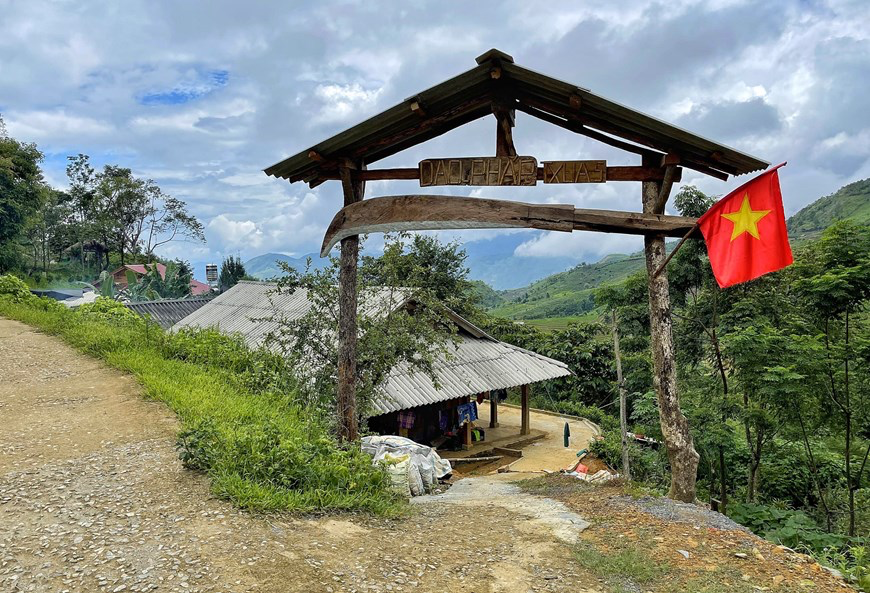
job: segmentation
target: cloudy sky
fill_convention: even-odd
[[[773,162],[789,161],[781,174],[787,214],[849,182],[870,176],[870,3],[865,0],[606,2],[353,2],[127,1],[119,2],[0,0],[4,34],[0,38],[0,112],[12,137],[37,143],[46,155],[44,168],[51,184],[64,187],[66,155],[88,153],[96,165],[121,163],[187,202],[206,227],[207,245],[174,244],[166,254],[200,262],[238,253],[244,258],[270,251],[299,255],[317,250],[326,226],[341,203],[338,183],[327,183],[314,190],[266,177],[262,169],[475,64],[474,57],[494,46],[512,55],[519,64],[562,79]],[[607,158],[610,164],[637,164],[637,157],[542,124],[518,113],[515,139],[519,153],[548,158]],[[468,190],[471,195],[573,203],[582,207],[639,210],[639,187],[631,182],[602,185]],[[383,166],[414,166],[423,157],[492,154],[495,120],[487,118],[382,162]],[[567,255],[591,261],[606,253],[637,248],[638,240],[614,234],[531,235],[517,253],[530,256]],[[746,180],[719,181],[686,170],[682,181],[720,195]],[[406,193],[414,182],[370,182],[368,196]],[[486,236],[481,232],[464,232],[465,240]]]

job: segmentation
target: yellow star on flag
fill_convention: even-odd
[[[772,211],[768,210],[752,211],[748,193],[744,195],[740,210],[733,212],[720,215],[734,224],[730,241],[733,241],[743,233],[748,233],[756,239],[761,239],[758,232],[757,223]]]

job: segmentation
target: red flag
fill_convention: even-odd
[[[721,288],[748,281],[791,264],[793,260],[788,238],[777,169],[783,167],[784,163],[762,174],[736,189],[713,205],[697,222],[705,239],[712,269],[717,282]]]

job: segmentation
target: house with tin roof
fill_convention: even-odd
[[[456,337],[448,346],[448,355],[438,357],[435,366],[435,381],[427,374],[403,364],[393,369],[387,379],[378,389],[372,405],[369,427],[385,434],[401,434],[422,443],[441,442],[444,436],[455,437],[465,445],[470,445],[472,423],[477,418],[476,405],[486,399],[490,401],[490,427],[498,427],[498,398],[494,395],[510,388],[519,388],[522,395],[522,424],[520,434],[529,434],[529,385],[570,375],[571,371],[565,363],[496,339],[455,312],[447,310],[447,316],[456,327]],[[173,326],[173,332],[183,328],[215,328],[225,333],[240,335],[250,347],[260,347],[280,324],[274,318],[292,321],[303,317],[312,307],[305,289],[278,292],[275,283],[243,281],[197,309]],[[377,294],[370,300],[376,303],[389,300],[389,307],[402,308],[414,302],[410,290],[395,299],[395,289],[384,289],[384,295]]]

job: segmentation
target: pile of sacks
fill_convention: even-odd
[[[402,494],[409,497],[422,495],[431,491],[440,479],[452,473],[450,462],[443,459],[430,447],[419,444],[407,438],[396,436],[367,436],[362,439],[362,450],[373,457],[373,464],[383,465],[390,476],[394,488]]]

